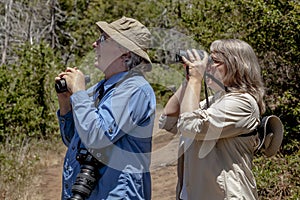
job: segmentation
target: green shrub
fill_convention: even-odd
[[[2,74],[0,81],[0,94],[1,98],[0,113],[0,143],[5,141],[3,140],[14,142],[13,140],[18,139],[21,141],[28,137],[39,138],[44,138],[49,136],[57,130],[57,125],[55,115],[55,109],[56,105],[55,101],[56,95],[54,92],[54,78],[55,68],[52,50],[45,45],[41,44],[36,46],[24,46],[23,49],[19,50],[19,59],[17,63],[13,65],[4,65],[0,66],[0,74]]]
[[[274,199],[284,199],[295,200],[299,198],[300,194],[300,176],[299,178],[300,168],[299,162],[300,156],[300,150],[290,155],[285,155],[279,154],[271,158],[267,158],[262,155],[258,156],[254,161],[254,167],[253,171],[256,178],[257,185],[258,189],[259,199],[265,200]]]
[[[262,156],[256,157],[254,172],[257,179],[259,193],[262,199],[297,199],[300,195],[299,182],[299,146],[298,135],[300,131],[300,112],[299,91],[300,69],[299,71],[300,55],[299,47],[300,39],[300,2],[293,0],[239,0],[235,1],[221,0],[202,0],[170,1],[160,0],[142,1],[134,0],[130,2],[124,0],[102,1],[91,1],[79,0],[75,1],[59,0],[55,7],[58,20],[54,22],[58,45],[53,49],[44,43],[33,45],[26,45],[16,50],[18,58],[18,63],[0,66],[0,143],[5,146],[0,146],[1,171],[0,175],[8,180],[18,182],[18,177],[25,177],[37,159],[26,156],[26,149],[23,157],[28,160],[28,172],[23,171],[21,159],[13,159],[19,156],[10,151],[16,152],[26,147],[25,143],[31,139],[58,137],[58,125],[55,117],[57,106],[56,96],[53,86],[53,81],[56,74],[67,66],[78,66],[83,67],[93,63],[93,58],[91,45],[100,33],[94,22],[102,20],[112,21],[124,15],[138,19],[148,27],[172,28],[189,36],[200,44],[207,51],[212,41],[222,38],[237,38],[247,41],[256,51],[263,70],[262,72],[266,89],[267,114],[274,114],[280,117],[284,125],[285,130],[282,148],[278,156],[266,159]],[[183,69],[170,66],[166,68],[161,66],[156,68],[147,76],[157,95],[158,104],[164,105],[183,79]],[[1,9],[1,16],[5,15],[5,9]],[[88,57],[87,63],[84,62],[84,57]]]

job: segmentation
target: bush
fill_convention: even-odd
[[[300,150],[290,155],[285,155],[279,154],[276,156],[267,159],[262,155],[257,157],[254,161],[254,167],[253,171],[256,178],[258,188],[258,192],[260,199],[264,200],[275,199],[283,199],[296,200],[300,195],[300,179],[298,175],[300,172],[299,160],[300,158]]]
[[[55,110],[56,104],[54,100],[56,96],[53,89],[54,77],[53,72],[55,68],[52,50],[46,45],[42,44],[35,46],[24,46],[19,52],[19,59],[17,64],[11,65],[2,65],[0,68],[0,74],[5,75],[0,80],[0,93],[1,98],[0,113],[0,143],[5,140],[14,143],[13,139],[21,141],[28,138],[45,138],[49,136],[57,130],[57,125],[55,115]]]
[[[100,32],[94,22],[101,20],[113,21],[123,15],[136,18],[149,27],[171,28],[190,36],[207,51],[212,41],[222,38],[239,38],[249,43],[257,53],[262,66],[265,85],[267,89],[265,99],[268,107],[266,115],[274,114],[280,117],[285,127],[285,136],[280,154],[273,158],[256,157],[254,170],[257,180],[260,195],[267,199],[278,197],[296,199],[299,195],[299,146],[298,135],[300,131],[300,114],[299,87],[300,73],[299,69],[300,57],[299,45],[300,41],[300,2],[293,0],[288,1],[278,0],[239,0],[235,1],[221,0],[206,0],[166,1],[162,0],[140,1],[87,1],[83,0],[73,1],[58,0],[55,5],[56,13],[59,17],[52,23],[57,31],[57,40],[61,46],[57,46],[55,50],[44,43],[33,45],[25,45],[16,51],[19,57],[18,63],[0,66],[0,142],[5,146],[0,146],[1,172],[1,181],[9,171],[16,174],[7,174],[8,179],[18,181],[18,177],[24,177],[17,164],[22,164],[22,159],[13,159],[18,155],[9,152],[25,148],[28,141],[32,138],[40,139],[41,138],[58,137],[58,127],[55,114],[57,108],[56,97],[53,86],[53,81],[56,74],[66,66],[76,64],[88,65],[93,58],[89,59],[87,64],[82,63],[82,58],[92,51],[91,44]],[[157,68],[150,75],[150,82],[155,90],[157,96],[158,104],[164,105],[173,92],[170,88],[178,87],[183,77],[183,70],[174,68],[177,73],[168,73],[172,68]],[[58,60],[63,60],[65,66],[60,66]],[[3,18],[6,10],[2,9],[1,15]],[[34,158],[25,156],[29,161]],[[42,30],[49,31],[45,26]]]

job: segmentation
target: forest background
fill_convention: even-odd
[[[104,76],[93,68],[94,53],[91,45],[100,34],[94,22],[102,20],[110,22],[123,16],[136,18],[148,27],[164,30],[159,37],[164,39],[159,47],[155,46],[150,53],[152,60],[160,64],[153,67],[149,80],[156,92],[158,104],[163,106],[183,78],[181,66],[162,64],[161,56],[166,56],[164,50],[169,49],[170,40],[164,44],[165,38],[179,40],[172,33],[181,33],[188,39],[201,45],[202,50],[209,51],[209,46],[212,41],[222,38],[236,38],[244,40],[252,46],[257,54],[262,68],[262,73],[266,90],[265,100],[267,105],[267,111],[265,115],[278,115],[284,124],[284,138],[280,151],[276,156],[269,158],[260,153],[255,156],[253,171],[257,180],[258,188],[261,199],[299,199],[300,191],[299,141],[300,119],[299,85],[300,77],[299,63],[300,25],[300,5],[299,0],[238,0],[234,1],[224,0],[125,0],[0,0],[0,47],[1,51],[0,84],[0,199],[20,199],[27,185],[32,181],[30,177],[39,170],[40,154],[43,150],[57,148],[57,143],[61,143],[56,116],[57,100],[54,88],[54,77],[67,67],[78,67],[91,76],[92,83]]]

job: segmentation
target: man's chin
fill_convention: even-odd
[[[95,67],[102,71],[103,71],[101,67],[98,62],[95,62],[94,65]]]

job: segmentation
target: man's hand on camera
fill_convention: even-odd
[[[67,89],[67,91],[59,93],[57,93],[58,100],[60,111],[60,115],[62,116],[68,113],[71,109],[70,98],[71,94]],[[55,77],[55,82],[59,81],[59,79],[60,81],[62,77],[61,75],[57,75],[59,76]]]
[[[66,79],[68,89],[72,94],[78,92],[76,91],[84,90],[86,89],[85,82],[85,77],[83,73],[77,68],[70,68],[68,67],[65,72],[62,72],[59,76]]]
[[[204,57],[202,61],[201,58],[198,53],[197,50],[193,49],[191,50],[193,51],[187,50],[187,53],[189,57],[189,59],[185,58],[184,56],[182,57],[183,61],[187,66],[185,67],[189,67],[189,77],[193,79],[194,78],[201,82],[202,79],[206,69],[208,59],[208,55],[204,50]]]

